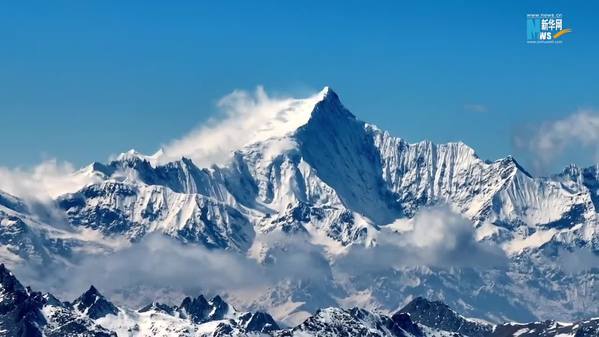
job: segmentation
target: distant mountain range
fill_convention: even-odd
[[[224,295],[240,308],[268,310],[277,321],[299,326],[280,331],[269,314],[261,314],[257,320],[267,322],[282,336],[319,335],[342,336],[360,334],[376,336],[443,336],[443,331],[470,336],[552,336],[549,331],[579,334],[588,324],[567,325],[550,323],[487,325],[464,319],[473,330],[453,326],[462,316],[446,316],[447,308],[436,318],[408,308],[443,307],[438,303],[417,299],[421,296],[442,301],[471,317],[493,322],[546,320],[573,321],[599,316],[599,166],[584,168],[569,166],[563,172],[547,177],[533,177],[512,157],[491,161],[480,160],[473,149],[462,143],[434,144],[427,141],[411,144],[355,117],[329,87],[306,100],[292,100],[281,109],[280,120],[257,131],[251,142],[233,152],[228,162],[202,169],[186,158],[162,164],[160,155],[146,156],[130,150],[109,163],[92,163],[70,177],[82,185],[44,204],[0,191],[0,260],[12,267],[28,266],[42,270],[51,266],[76,264],[82,255],[107,255],[137,244],[150,234],[164,234],[186,245],[226,252],[277,268],[275,256],[291,251],[281,236],[319,248],[328,271],[322,280],[285,279],[248,295],[225,291]],[[127,311],[104,301],[99,313],[122,317],[108,323],[81,308],[84,298],[69,304],[20,288],[10,301],[24,303],[33,312],[13,318],[27,330],[30,323],[41,328],[44,316],[46,329],[66,325],[98,335],[135,328],[164,329],[171,325],[190,332],[216,321],[213,328],[242,333],[259,330],[246,328],[254,314],[229,313],[203,322],[191,322],[178,308],[155,305],[144,311]],[[355,305],[369,309],[321,309],[325,307],[349,307]],[[357,330],[338,331],[337,320],[344,328]],[[90,288],[92,298],[103,298]],[[194,301],[216,305],[202,298]],[[47,318],[54,313],[62,318]]]
[[[201,295],[196,298],[186,297],[178,307],[154,302],[137,310],[116,307],[93,286],[72,302],[62,302],[49,293],[40,293],[24,287],[4,265],[0,265],[0,331],[3,336],[36,337],[49,336],[89,336],[100,337],[123,336],[167,336],[172,337],[211,336],[215,337],[236,336],[292,336],[305,337],[309,336],[436,337],[520,337],[593,337],[599,335],[599,318],[572,323],[549,321],[529,323],[507,323],[495,325],[482,321],[463,317],[441,302],[417,298],[391,316],[376,313],[355,307],[350,309],[332,308],[321,309],[295,327],[281,328],[267,312],[239,312],[216,295],[209,301]]]

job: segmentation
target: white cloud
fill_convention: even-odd
[[[557,261],[562,270],[566,272],[575,274],[589,270],[595,268],[599,268],[599,254],[595,254],[592,250],[588,249],[580,249],[572,252],[561,248],[558,252],[558,256]]]
[[[328,262],[323,256],[320,247],[311,245],[297,237],[293,238],[276,235],[268,239],[274,244],[274,240],[285,247],[276,248],[269,252],[269,262],[263,263],[235,252],[223,250],[210,250],[200,245],[186,245],[163,234],[154,233],[146,236],[139,242],[110,254],[81,254],[71,257],[68,264],[57,263],[45,266],[19,265],[15,271],[23,281],[37,289],[51,292],[65,298],[75,298],[92,284],[118,302],[124,302],[130,305],[142,305],[161,297],[160,302],[168,299],[179,300],[181,295],[216,294],[226,295],[231,292],[253,294],[261,289],[272,287],[285,280],[329,280],[330,270]]]
[[[546,168],[561,156],[570,148],[577,147],[578,152],[583,148],[590,151],[595,161],[599,160],[599,114],[591,110],[581,110],[564,118],[543,123],[536,130],[536,132],[523,134],[515,137],[514,142],[516,148],[525,152],[532,157],[534,167],[542,171]]]
[[[16,270],[26,283],[66,298],[75,298],[92,284],[108,295],[117,295],[121,292],[127,292],[127,297],[133,294],[143,297],[138,299],[127,299],[135,306],[155,299],[153,292],[162,289],[178,291],[189,294],[199,293],[207,289],[214,289],[218,291],[231,288],[248,287],[264,282],[264,276],[258,265],[240,255],[221,250],[209,250],[203,247],[194,245],[185,245],[161,234],[150,234],[141,241],[110,254],[89,255],[83,254],[71,257],[69,264],[57,263],[45,266],[19,266]]]
[[[222,118],[214,119],[192,131],[188,134],[163,146],[163,153],[158,159],[159,164],[187,157],[192,159],[199,166],[207,166],[224,162],[231,156],[232,152],[245,145],[272,137],[285,135],[308,121],[313,107],[322,97],[324,91],[305,99],[299,99],[284,97],[270,97],[260,85],[253,94],[242,90],[237,90],[224,97],[217,103],[222,112]]]
[[[483,113],[488,111],[488,109],[486,105],[474,103],[464,104],[464,109],[467,111],[479,113]]]
[[[99,180],[99,177],[76,171],[72,164],[65,162],[59,162],[53,158],[45,161],[34,167],[30,168],[14,168],[0,167],[0,190],[25,199],[37,201],[44,201],[55,198],[63,194],[76,191],[88,184]]]
[[[369,271],[376,271],[385,270],[391,267],[414,266],[424,265],[438,267],[493,267],[504,266],[507,262],[507,258],[502,250],[498,247],[486,242],[476,241],[474,228],[471,222],[444,206],[421,209],[414,218],[399,226],[392,225],[381,229],[375,247],[367,247],[357,246],[352,248],[347,255],[338,261],[342,269]],[[396,231],[396,227],[403,227],[401,231]]]

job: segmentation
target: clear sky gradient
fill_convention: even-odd
[[[438,142],[461,140],[475,148],[482,158],[493,159],[513,153],[512,136],[524,128],[571,114],[579,108],[599,108],[599,7],[590,1],[511,1],[393,2],[208,1],[204,2],[92,1],[25,1],[0,3],[0,166],[31,166],[45,158],[56,158],[81,165],[133,148],[150,154],[170,140],[181,136],[216,113],[215,101],[235,89],[251,90],[263,84],[268,92],[304,96],[329,84],[359,118],[372,123],[410,141],[428,139]],[[526,45],[526,13],[563,13],[566,27],[573,29],[561,45]]]

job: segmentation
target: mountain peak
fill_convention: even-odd
[[[211,309],[210,305],[203,295],[199,295],[199,296],[195,298],[185,297],[181,304],[179,308],[185,311],[185,312],[195,323],[203,322]]]
[[[319,100],[324,100],[330,97],[338,97],[336,93],[331,87],[327,86],[326,86],[319,92],[318,96],[322,99]]]
[[[355,116],[343,105],[337,93],[327,86],[318,94],[319,99],[315,104],[313,109],[310,115],[310,119],[307,124],[327,121],[335,123],[335,122],[345,120],[356,120]]]
[[[440,301],[432,301],[422,297],[417,297],[395,314],[406,313],[410,314],[411,319],[428,326],[442,330],[458,332],[473,337],[481,337],[488,336],[493,328],[490,324],[485,324],[465,318],[456,312],[446,304]]]
[[[157,161],[164,153],[162,148],[158,150],[158,151],[151,155],[146,155],[134,149],[131,149],[125,152],[121,153],[116,157],[114,161],[121,162],[129,162],[146,161],[153,166],[157,165]]]
[[[6,268],[4,264],[0,264],[0,293],[2,291],[11,293],[20,292],[25,293],[25,289],[23,286],[14,275],[8,268]]]
[[[91,285],[89,289],[73,302],[73,306],[80,311],[86,313],[90,318],[95,319],[103,317],[109,314],[117,315],[118,309],[110,302],[92,285]]]
[[[254,313],[247,313],[243,314],[240,318],[241,323],[245,327],[246,331],[252,331],[264,333],[267,333],[271,331],[279,330],[280,328],[269,313],[261,312],[259,311]]]
[[[10,270],[7,269],[4,264],[0,264],[0,317],[1,318],[9,312],[21,306],[29,297],[29,289],[26,289],[19,281]],[[2,320],[0,320],[0,326],[2,326]]]
[[[90,288],[84,293],[87,294],[89,296],[102,296],[95,286],[91,285]]]
[[[161,303],[155,301],[138,310],[138,312],[142,313],[147,312],[152,310],[154,311],[166,313],[170,315],[171,315],[175,312],[175,308],[169,305]]]
[[[117,161],[121,161],[132,160],[140,159],[144,157],[144,155],[134,149],[131,149],[127,151],[119,154],[116,158]]]
[[[317,104],[324,101],[325,102],[333,102],[340,103],[340,99],[338,95],[331,87],[327,86],[325,86],[319,93],[318,95],[319,99],[317,103]]]

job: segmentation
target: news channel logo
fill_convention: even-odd
[[[543,13],[537,14],[527,14],[526,22],[527,32],[527,44],[560,44],[564,41],[563,36],[571,32],[572,30],[566,27],[564,18],[561,13],[551,13],[549,14]]]

